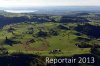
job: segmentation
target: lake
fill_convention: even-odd
[[[39,10],[4,10],[4,11],[12,13],[30,13],[38,11]]]

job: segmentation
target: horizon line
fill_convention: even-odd
[[[100,5],[60,5],[54,6],[56,5],[52,5],[48,6],[0,6],[0,7],[5,8],[12,7],[10,8],[15,7],[54,7],[65,6],[68,7],[66,6],[71,7],[95,7],[93,6],[98,7],[100,7]]]

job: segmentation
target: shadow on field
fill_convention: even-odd
[[[72,57],[76,58],[77,60],[78,58],[77,63],[78,61],[79,60],[78,57],[95,57],[95,63],[93,64],[77,64],[79,63],[73,64],[65,64],[67,63],[59,64],[54,64],[56,65],[52,64],[46,64],[45,61],[45,57],[41,57],[37,55],[27,54],[13,54],[10,56],[1,56],[0,59],[0,66],[99,66],[100,64],[100,59],[99,59],[96,57],[90,54],[80,55],[75,55]],[[65,58],[65,57],[55,57],[58,58]],[[66,59],[67,58],[68,58],[67,56]],[[71,57],[69,57],[69,58],[70,58]]]

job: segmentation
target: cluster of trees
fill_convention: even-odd
[[[8,50],[1,45],[0,46],[0,55],[7,55],[8,54]]]
[[[81,23],[90,22],[90,20],[89,20],[84,17],[78,17],[74,16],[76,17],[63,16],[60,20],[61,23]]]
[[[24,16],[26,15],[20,16],[16,16],[10,17],[8,16],[0,15],[0,22],[2,22],[2,24],[0,24],[0,27],[5,25],[14,23],[25,22],[56,22],[65,23],[74,22],[74,23],[76,22],[81,23],[86,22],[90,22],[87,18],[83,17],[79,17],[73,16],[75,17],[69,16],[58,16],[44,15],[45,16],[41,15],[43,16],[39,15],[30,15],[26,16],[28,15]]]
[[[48,29],[50,30],[46,31],[40,30],[37,34],[38,37],[44,37],[51,36],[55,36],[59,35],[61,29],[62,30],[69,30],[69,28],[61,24],[60,23],[57,27],[56,25],[56,28]]]
[[[17,41],[13,39],[11,39],[7,37],[6,36],[4,43],[5,44],[12,46],[14,45],[12,44],[16,44],[21,43],[21,41]]]
[[[1,15],[0,16],[0,22],[3,24],[0,24],[0,28],[1,27],[5,25],[14,23],[27,22],[54,22],[54,19],[53,18],[49,18],[49,16],[33,16],[29,17],[27,16],[13,17],[8,17]]]
[[[77,37],[76,41],[79,43],[74,44],[80,48],[89,48],[93,46],[90,44],[89,45],[89,41],[91,41],[91,39],[90,38],[78,37]]]
[[[79,26],[75,27],[75,30],[81,33],[85,34],[91,38],[100,38],[100,26],[95,26],[88,23],[83,24],[85,25],[77,25]]]
[[[48,31],[44,31],[40,30],[37,34],[37,37],[46,37],[51,36],[55,36],[59,35],[59,32],[56,30],[51,29],[47,32]]]

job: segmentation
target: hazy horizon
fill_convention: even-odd
[[[32,7],[41,6],[39,7],[44,6],[100,6],[100,0],[0,0],[0,7]]]
[[[6,12],[17,13],[28,13],[35,12],[39,13],[42,12],[40,13],[51,12],[62,12],[62,13],[70,11],[94,11],[92,12],[96,11],[100,11],[100,6],[58,6],[60,7],[54,6],[56,7],[52,6],[53,7],[49,6],[51,7],[11,7],[13,8],[9,7],[5,8],[0,8],[0,10],[2,10]]]

